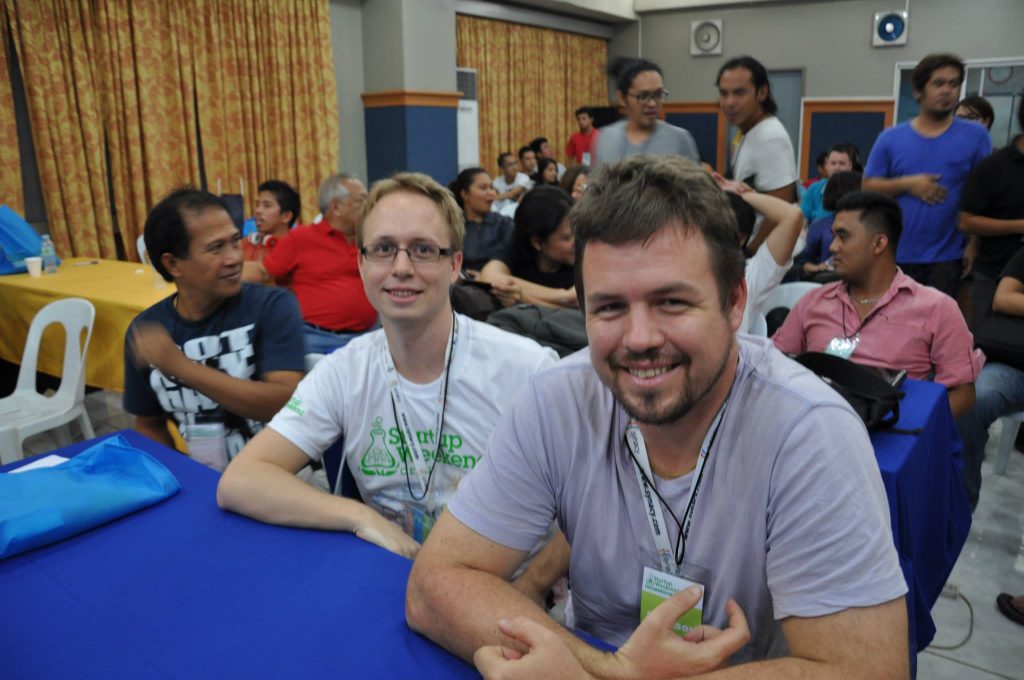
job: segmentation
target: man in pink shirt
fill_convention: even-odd
[[[781,351],[794,354],[809,351],[822,351],[848,358],[862,364],[906,371],[912,379],[932,379],[947,387],[952,412],[956,417],[970,409],[975,401],[974,382],[984,362],[984,356],[973,348],[973,338],[955,301],[934,288],[918,284],[895,265],[895,255],[902,228],[901,210],[895,200],[875,192],[854,192],[839,201],[832,230],[835,237],[829,250],[840,280],[808,293],[796,304],[772,340]]]

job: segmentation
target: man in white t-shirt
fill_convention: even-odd
[[[765,240],[747,260],[744,274],[747,290],[747,298],[739,332],[750,333],[757,314],[768,312],[763,307],[768,297],[781,283],[792,264],[792,254],[803,225],[803,214],[798,206],[773,196],[755,191],[747,184],[733,180],[726,180],[716,173],[714,177],[720,186],[725,190],[736,215],[741,247],[746,247],[757,219],[763,219],[776,225]]]
[[[775,115],[778,107],[773,97],[766,69],[759,61],[748,55],[729,59],[720,69],[717,80],[720,106],[730,123],[738,127],[741,133],[732,142],[727,177],[746,183],[759,192],[769,194],[790,203],[797,202],[797,174],[793,146],[784,127]],[[770,221],[756,225],[747,253],[755,252],[774,226]]]
[[[453,313],[448,287],[457,279],[462,262],[463,214],[449,192],[425,175],[403,172],[376,184],[367,198],[356,228],[360,272],[367,296],[380,315],[382,329],[364,335],[320,361],[299,385],[290,401],[244,449],[223,474],[217,493],[219,506],[269,523],[349,532],[396,553],[413,556],[462,478],[479,463],[487,440],[500,414],[534,373],[555,363],[556,354],[529,340]],[[338,440],[343,440],[343,460],[353,474],[365,503],[321,492],[294,475]]]
[[[496,194],[491,210],[512,218],[514,214],[521,196],[532,187],[532,182],[526,174],[518,171],[519,167],[515,154],[508,152],[502,152],[498,157],[498,163],[500,174],[492,181]]]

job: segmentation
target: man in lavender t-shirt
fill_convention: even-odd
[[[906,678],[908,673],[906,589],[892,540],[884,490],[865,429],[845,400],[763,340],[736,335],[745,306],[743,260],[729,203],[710,177],[683,158],[638,156],[603,168],[572,213],[581,276],[577,285],[586,313],[590,349],[536,376],[499,423],[481,465],[465,479],[421,551],[410,576],[407,599],[408,624],[464,658],[473,657],[480,671],[505,677],[675,677],[706,672],[724,664],[764,660],[757,669],[729,668],[721,677],[791,677],[800,671],[820,677]],[[515,566],[554,517],[572,546],[569,574],[578,628],[621,648],[613,655],[599,652],[560,627],[506,582]],[[676,576],[701,585],[671,594],[641,621],[642,580],[655,590]],[[677,619],[701,602],[704,620],[681,639],[672,630]]]

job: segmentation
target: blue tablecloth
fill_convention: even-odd
[[[164,502],[75,537],[0,562],[0,678],[246,678],[344,677],[348,678],[479,677],[471,667],[407,628],[404,618],[405,589],[411,562],[346,534],[275,527],[221,511],[215,504],[216,473],[131,431],[123,431],[132,444],[161,460],[182,483],[181,492]],[[89,445],[83,442],[54,453],[72,455]]]
[[[79,536],[0,562],[0,676],[21,678],[108,677],[155,678],[309,677],[335,673],[340,677],[377,678],[424,677],[477,677],[469,666],[408,629],[404,620],[404,595],[410,562],[346,534],[274,527],[220,511],[214,502],[217,474],[128,430],[129,441],[160,459],[182,483],[183,490],[168,501]],[[894,539],[907,582],[911,651],[925,649],[936,632],[930,613],[970,531],[970,514],[960,477],[960,442],[942,385],[907,380],[898,428],[922,428],[921,434],[872,433],[872,439],[889,502]],[[89,445],[81,442],[56,453],[72,455]]]
[[[901,403],[900,419],[896,427],[907,430],[921,428],[919,435],[875,432],[871,436],[889,503],[894,540],[909,590],[907,597],[911,652],[923,650],[932,640],[936,630],[931,617],[931,608],[935,604],[969,534],[971,523],[971,515],[961,478],[962,446],[948,403],[946,389],[940,384],[907,380],[902,389],[907,394]]]

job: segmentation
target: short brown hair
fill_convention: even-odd
[[[364,244],[363,231],[366,218],[380,200],[391,193],[402,191],[425,196],[437,205],[447,226],[452,248],[462,252],[465,229],[463,212],[450,192],[426,174],[409,172],[401,172],[374,183],[361,209],[356,225],[356,234],[357,246],[361,248]]]
[[[698,231],[706,241],[723,311],[730,309],[735,300],[735,292],[744,276],[745,259],[740,248],[736,218],[725,194],[708,174],[695,163],[677,156],[653,156],[639,155],[613,164],[603,164],[589,180],[589,188],[568,214],[575,233],[576,265],[575,270],[576,288],[581,308],[584,308],[583,261],[587,244],[594,241],[615,245],[647,241],[664,228],[677,224],[686,232]]]
[[[927,55],[919,61],[912,71],[912,86],[914,91],[923,92],[934,71],[946,67],[954,67],[958,69],[962,80],[965,74],[965,64],[959,56],[948,53],[936,53]]]

